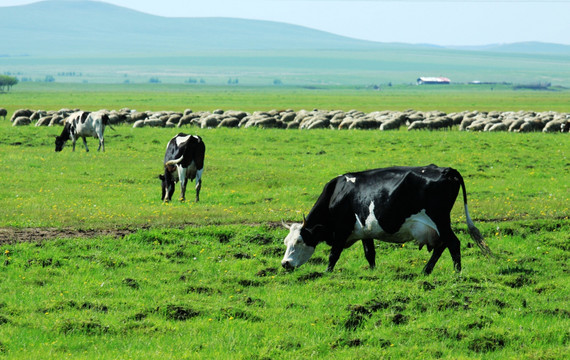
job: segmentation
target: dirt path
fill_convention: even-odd
[[[68,228],[22,228],[0,227],[0,245],[5,244],[21,242],[37,242],[47,240],[51,240],[59,238],[87,238],[99,236],[110,236],[120,238],[142,229],[149,229],[148,225],[135,228],[131,228],[115,229],[117,228],[87,230]],[[269,222],[263,224],[271,228],[278,228],[282,227],[282,222]],[[196,224],[190,223],[178,224],[174,227],[181,229],[188,226],[196,226]],[[259,223],[252,223],[248,224],[238,224],[248,226],[257,226],[262,225]]]
[[[119,238],[137,231],[130,229],[109,229],[87,230],[70,229],[48,228],[0,228],[0,244],[20,242],[29,242],[46,240],[58,238],[83,237],[108,236],[113,236]]]

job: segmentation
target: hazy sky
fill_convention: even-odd
[[[104,0],[106,2],[152,14],[169,17],[230,17],[276,21],[304,26],[355,38],[384,42],[427,43],[441,45],[478,45],[527,41],[537,41],[557,43],[570,45],[570,0],[544,0],[540,1],[514,0],[442,0],[438,1],[424,0],[240,0]],[[35,2],[31,0],[0,0],[0,6],[20,5]]]

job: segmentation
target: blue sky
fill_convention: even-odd
[[[440,45],[479,45],[528,41],[539,41],[570,45],[570,0],[545,0],[541,1],[513,0],[492,1],[488,0],[442,0],[438,1],[420,0],[217,0],[103,0],[105,2],[152,14],[169,17],[230,17],[276,21],[304,26],[354,38],[385,42],[424,43]],[[35,2],[31,0],[0,0],[0,6],[20,5]],[[70,1],[86,1],[82,0],[65,0]]]

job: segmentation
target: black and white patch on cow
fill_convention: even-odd
[[[61,151],[68,140],[72,140],[73,149],[71,150],[75,151],[76,142],[81,136],[87,153],[89,150],[86,140],[86,137],[93,137],[98,138],[99,142],[98,152],[99,150],[105,151],[104,138],[104,134],[105,126],[109,125],[109,117],[105,112],[101,111],[95,112],[80,111],[72,113],[67,119],[66,117],[64,124],[64,128],[60,136],[57,136],[55,142],[55,151],[57,152]]]
[[[198,202],[201,188],[205,153],[205,145],[200,136],[179,133],[168,142],[164,159],[164,173],[158,176],[162,184],[162,199],[165,203],[171,201],[175,188],[175,183],[180,182],[181,193],[180,198],[181,202],[185,200],[186,187],[188,180],[196,180],[196,196],[195,201]]]
[[[461,186],[463,193],[465,215],[470,234],[485,255],[491,253],[480,233],[473,223],[468,210],[466,190],[463,178],[455,169],[429,165],[422,167],[393,167],[346,174],[336,177],[326,184],[322,193],[302,224],[293,224],[288,227],[290,231],[284,242],[287,247],[282,263],[283,267],[290,269],[300,266],[309,260],[319,243],[324,242],[331,246],[327,271],[332,271],[343,250],[362,240],[365,256],[371,268],[375,268],[375,256],[374,239],[386,242],[399,243],[414,241],[418,244],[420,249],[425,246],[433,254],[423,269],[425,274],[430,274],[444,250],[449,249],[456,270],[461,271],[460,242],[451,229],[450,213]]]

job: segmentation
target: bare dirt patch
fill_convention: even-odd
[[[110,236],[120,238],[142,229],[149,229],[149,225],[144,225],[134,228],[116,228],[94,229],[55,228],[45,228],[41,227],[27,228],[0,227],[0,245],[5,244],[21,242],[36,242],[61,238],[89,238],[99,236]],[[279,228],[282,226],[280,222],[270,222],[263,224],[271,229]],[[191,226],[196,226],[196,224],[190,223],[182,223],[171,226],[172,227],[181,229]],[[269,240],[262,237],[253,237],[251,240],[261,244],[268,242]],[[261,223],[248,223],[239,225],[252,226],[259,226]],[[229,238],[224,238],[219,241],[224,242],[229,241]],[[235,255],[239,258],[240,254]]]
[[[96,229],[92,230],[51,228],[0,228],[0,244],[23,242],[36,242],[60,238],[72,238],[83,237],[87,238],[99,236],[111,236],[121,238],[136,231],[131,229]]]

